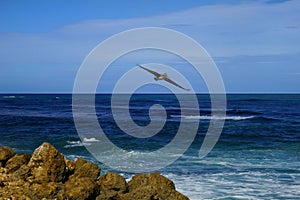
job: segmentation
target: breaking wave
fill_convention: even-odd
[[[175,118],[179,118],[195,120],[237,120],[235,121],[240,120],[245,120],[253,118],[255,118],[255,116],[220,116],[214,115],[216,116],[203,115],[205,116],[198,115],[194,116],[196,115],[188,115],[190,116],[182,115],[171,115],[171,117]]]
[[[80,140],[76,141],[66,141],[67,143],[68,144],[63,147],[65,148],[80,147],[85,145],[89,145],[88,146],[92,144],[92,143],[99,142],[99,140],[95,138],[91,137],[93,138],[83,138],[83,141]]]

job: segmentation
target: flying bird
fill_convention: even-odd
[[[155,76],[154,79],[154,80],[158,81],[159,80],[163,80],[168,82],[174,85],[175,85],[175,86],[187,91],[190,91],[190,89],[187,89],[178,84],[169,78],[167,74],[165,73],[161,74],[159,73],[144,67],[140,65],[137,65],[141,68],[147,71]]]

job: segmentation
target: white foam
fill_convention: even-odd
[[[86,142],[99,142],[99,140],[95,138],[84,138],[83,141]]]
[[[264,198],[273,199],[274,195],[288,197],[292,199],[297,199],[299,192],[299,185],[295,179],[293,184],[284,183],[277,180],[278,174],[273,172],[267,173],[263,171],[247,171],[243,172],[231,171],[219,171],[221,172],[199,174],[187,173],[181,174],[181,175],[173,173],[161,173],[174,182],[178,191],[188,196],[191,200],[206,199],[262,199]]]
[[[79,147],[81,146],[92,145],[92,143],[98,142],[100,141],[95,138],[85,138],[84,137],[83,142],[79,140],[77,141],[67,141],[68,144],[63,147],[65,148]]]
[[[82,142],[80,141],[67,141],[68,145],[65,145],[64,148],[69,148],[74,147],[83,146]]]
[[[253,118],[256,116],[219,116],[217,115],[213,116],[205,115],[207,116],[193,115],[171,115],[171,117],[175,118],[179,118],[194,120],[224,120],[224,119],[227,120],[244,120]]]
[[[3,96],[3,98],[9,99],[13,99],[17,97],[15,96]]]

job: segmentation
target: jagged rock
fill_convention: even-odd
[[[17,180],[26,180],[30,175],[30,170],[28,166],[26,165],[22,165],[21,167],[12,174],[12,179],[16,181]]]
[[[95,181],[91,178],[83,177],[74,177],[70,179],[64,184],[65,188],[65,194],[68,200],[78,200],[95,199],[97,196],[99,192],[99,188]]]
[[[6,146],[0,146],[0,167],[3,167],[5,164],[7,160],[8,160],[15,155],[15,153],[10,147]]]
[[[60,191],[62,191],[63,187],[63,185],[62,183],[50,182],[48,183],[44,183],[38,184],[40,183],[35,183],[31,185],[27,189],[29,198],[30,196],[32,200],[33,199],[39,200],[44,198],[47,199],[56,199]]]
[[[27,164],[29,161],[31,157],[31,155],[29,154],[16,154],[16,155],[9,159],[6,163],[5,167],[9,172],[13,172],[20,168],[23,165],[27,165]]]
[[[134,199],[143,200],[157,200],[166,199],[159,196],[157,189],[150,185],[146,186],[143,186],[139,189],[131,191],[128,193],[122,194],[120,195],[120,199],[125,200],[130,200]],[[170,200],[169,198],[168,200]]]
[[[97,185],[95,180],[97,179],[99,175],[101,170],[99,166],[90,162],[87,161],[81,158],[78,158],[74,163],[70,162],[68,162],[68,168],[73,169],[73,173],[69,178],[64,185],[65,185],[65,190],[64,195],[67,199],[74,200],[95,199],[99,192],[100,187]]]
[[[155,173],[147,174],[139,174],[133,177],[131,181],[129,181],[128,185],[129,193],[128,193],[121,195],[121,199],[127,200],[132,199],[141,199],[146,200],[159,199],[180,200],[187,200],[188,198],[180,193],[176,191],[174,183],[170,180],[156,172]]]
[[[82,158],[78,158],[74,161],[75,169],[78,169],[83,165],[88,162],[89,161],[87,161]]]
[[[5,185],[3,180],[0,180],[0,187],[4,187]]]
[[[27,166],[28,166],[31,172],[33,182],[41,183],[46,182],[60,182],[64,180],[65,179],[66,169],[66,165],[64,159],[64,155],[60,153],[57,149],[50,144],[46,142],[45,142],[35,150]]]
[[[174,200],[172,199],[177,200],[188,200],[190,199],[186,196],[175,190],[176,191],[174,191],[170,194],[168,198],[170,200]]]
[[[133,177],[131,181],[127,184],[125,179],[121,176],[117,174],[109,172],[98,179],[99,174],[101,170],[97,165],[80,158],[73,162],[68,160],[64,160],[64,156],[48,143],[44,143],[36,149],[31,157],[27,154],[16,154],[8,147],[0,147],[2,163],[4,167],[0,167],[0,200],[4,199],[19,200],[38,200],[42,199],[75,200],[132,200],[136,199],[143,200],[187,200],[188,198],[175,190],[175,186],[173,182],[158,173],[146,174],[140,174]]]
[[[149,174],[139,174],[134,176],[131,181],[130,180],[128,184],[129,186],[129,191],[131,191],[139,188],[142,186],[146,186],[150,185],[159,189],[164,189],[168,191],[175,190],[175,186],[173,182],[165,177],[156,172]]]
[[[128,185],[127,185],[126,181],[123,177],[119,175],[114,173],[108,172],[108,173],[100,177],[100,178],[97,182],[100,187],[100,195],[95,199],[97,200],[114,199],[118,199],[119,194],[123,194],[123,193],[127,192]]]
[[[83,177],[87,177],[92,179],[95,180],[97,179],[100,173],[100,167],[97,165],[93,163],[89,162],[82,163],[81,165],[76,166],[76,160],[75,163],[75,170],[74,174],[70,176],[70,178],[75,177],[79,178]]]
[[[75,168],[75,164],[71,161],[69,160],[65,160],[65,163],[68,171],[73,172],[74,172]]]
[[[66,168],[66,175],[67,177],[73,174],[75,170],[75,164],[73,162],[69,160],[65,160]]]
[[[28,193],[29,183],[26,182],[21,180],[19,180],[17,181],[6,182],[5,185],[6,186],[2,188],[2,191],[0,187],[0,194],[1,199],[15,199],[25,200],[30,199]]]

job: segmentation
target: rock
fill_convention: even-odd
[[[5,186],[4,181],[0,180],[0,187],[4,187]]]
[[[42,198],[49,199],[53,199],[57,198],[58,193],[63,189],[63,184],[54,182],[50,182],[48,183],[43,183],[41,184],[35,183],[31,185],[27,188],[28,194],[28,196],[32,198],[33,199],[44,199]]]
[[[74,174],[75,169],[75,165],[72,161],[68,160],[65,160],[66,168],[66,173],[67,177],[73,174]]]
[[[158,189],[163,189],[168,191],[175,190],[175,186],[173,182],[165,177],[156,172],[149,174],[139,174],[134,176],[131,181],[130,180],[128,184],[129,186],[129,191],[131,191],[139,188],[142,186],[146,186],[150,185]]]
[[[70,176],[70,178],[75,177],[79,178],[83,177],[92,178],[90,179],[96,180],[98,177],[100,173],[100,167],[94,163],[88,162],[87,161],[81,165],[77,166],[76,165],[76,160],[75,163],[75,170],[74,174]]]
[[[75,164],[71,161],[69,160],[65,160],[66,167],[68,171],[73,172],[74,172],[75,168]]]
[[[25,182],[21,180],[17,180],[19,181],[15,181],[7,182],[5,184],[5,188],[4,186],[1,191],[1,187],[0,189],[1,199],[16,199],[21,200],[30,199],[28,193],[29,183]]]
[[[67,162],[68,169],[74,173],[68,177],[70,178],[65,182],[64,186],[65,186],[64,198],[72,200],[96,199],[96,197],[99,193],[100,188],[97,184],[96,181],[99,175],[101,170],[99,166],[93,163],[87,161],[81,158],[78,158],[73,164],[70,160],[70,162]]]
[[[64,155],[60,153],[57,149],[50,144],[46,142],[45,142],[35,150],[27,166],[28,166],[31,172],[32,177],[32,181],[39,183],[48,182],[59,182],[64,181],[66,172],[66,165],[64,159]]]
[[[159,196],[157,189],[150,185],[146,186],[144,186],[137,190],[130,191],[129,193],[122,194],[120,195],[120,199],[125,200],[130,200],[134,199],[143,200],[157,200],[164,199]],[[169,198],[168,200],[170,200]]]
[[[14,181],[19,180],[25,180],[31,175],[29,167],[26,165],[22,165],[21,167],[12,174],[12,178]]]
[[[119,195],[119,194],[123,194],[128,191],[127,190],[128,186],[125,179],[121,176],[117,174],[109,172],[108,173],[100,177],[100,178],[97,182],[100,187],[100,195],[96,198],[97,200],[112,199],[118,199]]]
[[[92,178],[82,177],[74,177],[70,179],[64,184],[65,188],[65,196],[70,200],[80,200],[91,199],[95,199],[99,193],[99,188],[96,183]]]
[[[74,163],[75,167],[75,169],[78,169],[83,165],[88,162],[89,161],[87,161],[82,158],[77,158]]]
[[[16,154],[16,155],[9,159],[6,163],[5,167],[9,172],[13,172],[20,168],[23,165],[27,165],[27,164],[29,161],[31,157],[31,155],[29,154]]]
[[[178,200],[188,200],[190,199],[186,196],[177,191],[174,191],[169,195],[168,199],[173,200],[171,199]]]
[[[144,174],[140,174],[135,176],[127,183],[123,177],[117,174],[109,172],[99,178],[99,174],[101,170],[97,165],[80,158],[73,162],[69,160],[64,160],[64,156],[48,143],[44,143],[35,150],[32,156],[25,154],[15,154],[10,147],[0,147],[0,155],[1,161],[0,172],[0,200],[4,199],[36,200],[44,199],[73,200],[131,200],[135,199],[144,200],[187,200],[188,198],[175,190],[175,186],[173,182],[158,173]]]
[[[146,200],[157,199],[182,200],[187,200],[188,198],[180,193],[176,191],[174,183],[170,180],[156,172],[155,173],[147,174],[139,174],[133,177],[131,181],[129,181],[128,185],[129,193],[122,195],[121,196],[122,199],[133,199],[133,198]]]
[[[10,147],[6,146],[0,146],[0,167],[3,167],[5,164],[7,160],[8,160],[15,155],[15,153]]]

